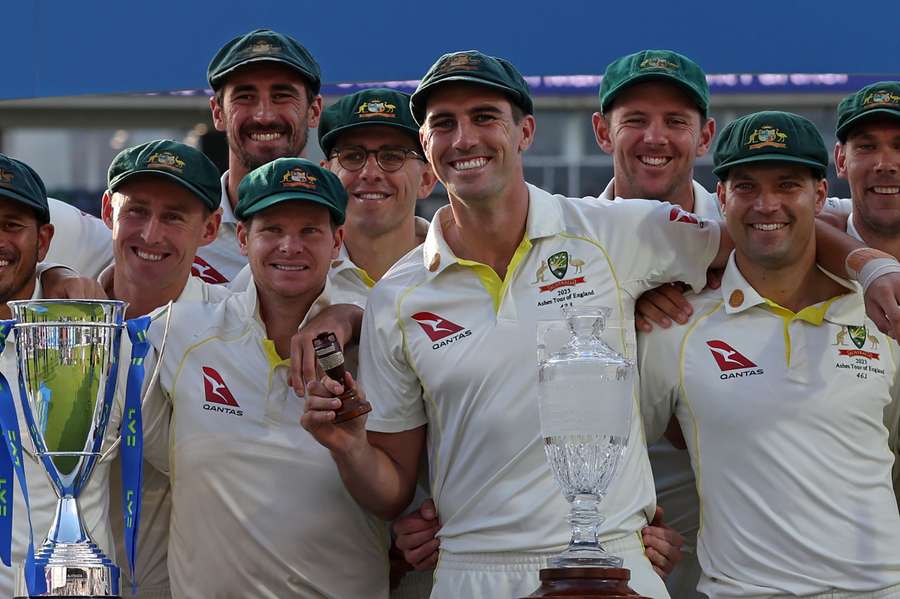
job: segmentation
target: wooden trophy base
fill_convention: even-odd
[[[524,599],[539,598],[550,599],[562,598],[569,599],[594,599],[603,598],[626,599],[648,599],[637,594],[626,584],[630,578],[630,570],[623,568],[615,568],[577,567],[575,568],[545,568],[540,570],[541,586],[533,593]]]
[[[368,401],[362,400],[352,391],[341,396],[342,406],[336,411],[334,423],[339,423],[347,421],[367,413],[371,411],[372,407]]]

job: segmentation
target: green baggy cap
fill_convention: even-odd
[[[779,111],[763,111],[741,117],[728,124],[719,135],[713,154],[714,167],[713,172],[721,180],[725,179],[730,168],[738,165],[764,161],[790,162],[811,167],[820,177],[824,177],[828,165],[829,155],[821,135],[813,123],[800,115]]]
[[[299,158],[279,158],[254,170],[244,177],[238,188],[238,203],[235,209],[235,216],[242,221],[255,214],[274,205],[291,200],[298,200],[316,203],[324,206],[329,209],[335,222],[339,225],[344,223],[348,196],[338,177],[329,171],[307,160]]]
[[[46,224],[50,219],[49,207],[45,185],[39,175],[27,164],[3,154],[0,154],[0,196],[8,198],[25,205],[34,210],[39,221]]]
[[[709,104],[709,88],[704,72],[695,62],[676,52],[668,50],[644,50],[618,59],[609,64],[602,79],[599,93],[601,112],[606,113],[616,96],[630,86],[639,83],[652,80],[659,80],[671,82],[687,92],[695,102],[705,118]]]
[[[326,156],[329,156],[337,140],[342,133],[355,128],[370,125],[379,125],[396,127],[410,134],[415,141],[416,148],[421,152],[418,127],[410,110],[410,95],[399,91],[385,88],[370,88],[345,96],[323,110],[318,129],[318,141]]]
[[[222,194],[220,175],[216,166],[200,150],[172,140],[156,140],[123,150],[113,159],[108,171],[108,189],[114,192],[126,181],[137,175],[148,174],[165,177],[182,186],[197,196],[206,207],[213,211],[219,208]]]
[[[533,103],[527,83],[515,67],[505,59],[489,56],[475,50],[470,50],[446,54],[440,57],[436,63],[430,68],[411,97],[410,104],[412,113],[417,123],[421,125],[424,121],[427,101],[427,97],[434,87],[443,83],[456,82],[466,82],[494,88],[505,93],[511,101],[527,114],[533,114]]]
[[[875,116],[884,116],[900,120],[900,81],[882,81],[867,86],[843,99],[837,107],[837,123],[836,136],[842,143],[846,141],[849,132],[853,125],[864,119],[871,118]]]
[[[211,88],[216,91],[223,85],[227,75],[239,68],[250,63],[267,61],[281,63],[293,69],[308,80],[313,94],[318,94],[321,86],[321,75],[319,66],[307,49],[290,36],[266,29],[258,29],[231,40],[222,47],[213,58],[207,69],[207,78]]]

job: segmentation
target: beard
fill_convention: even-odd
[[[249,172],[274,160],[285,157],[299,157],[305,148],[308,140],[308,129],[304,121],[296,128],[289,129],[288,134],[287,145],[279,148],[273,148],[267,152],[252,152],[240,143],[240,139],[236,140],[228,135],[228,143],[230,151],[236,156],[244,168]],[[242,139],[244,134],[242,131]]]

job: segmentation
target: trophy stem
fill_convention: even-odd
[[[70,496],[63,496],[58,499],[55,516],[48,534],[47,541],[54,544],[65,544],[86,543],[92,541],[88,535],[83,522],[78,504],[77,498]]]
[[[610,555],[604,550],[599,542],[598,533],[600,526],[604,519],[598,508],[600,501],[597,495],[590,493],[575,494],[572,501],[568,521],[572,529],[572,536],[568,547],[563,553],[550,559],[549,565],[556,568],[579,567],[621,568],[623,562],[622,558]]]

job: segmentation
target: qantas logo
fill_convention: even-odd
[[[191,268],[191,274],[203,281],[210,284],[217,284],[228,283],[228,279],[207,262],[198,256],[195,256]]]
[[[669,220],[673,222],[680,222],[698,225],[702,224],[700,220],[695,214],[686,211],[676,206],[671,208],[669,215]]]
[[[412,315],[411,318],[416,321],[432,342],[434,342],[432,349],[436,350],[453,342],[471,335],[471,330],[465,328],[455,323],[433,313],[423,311]]]
[[[243,416],[242,410],[236,409],[240,406],[227,386],[219,373],[214,368],[203,366],[202,371],[204,383],[205,397],[204,410],[220,412],[238,416]]]
[[[764,373],[763,369],[759,368],[755,363],[726,343],[719,340],[711,340],[706,342],[714,359],[722,372],[720,376],[722,380],[747,376],[751,376]]]

